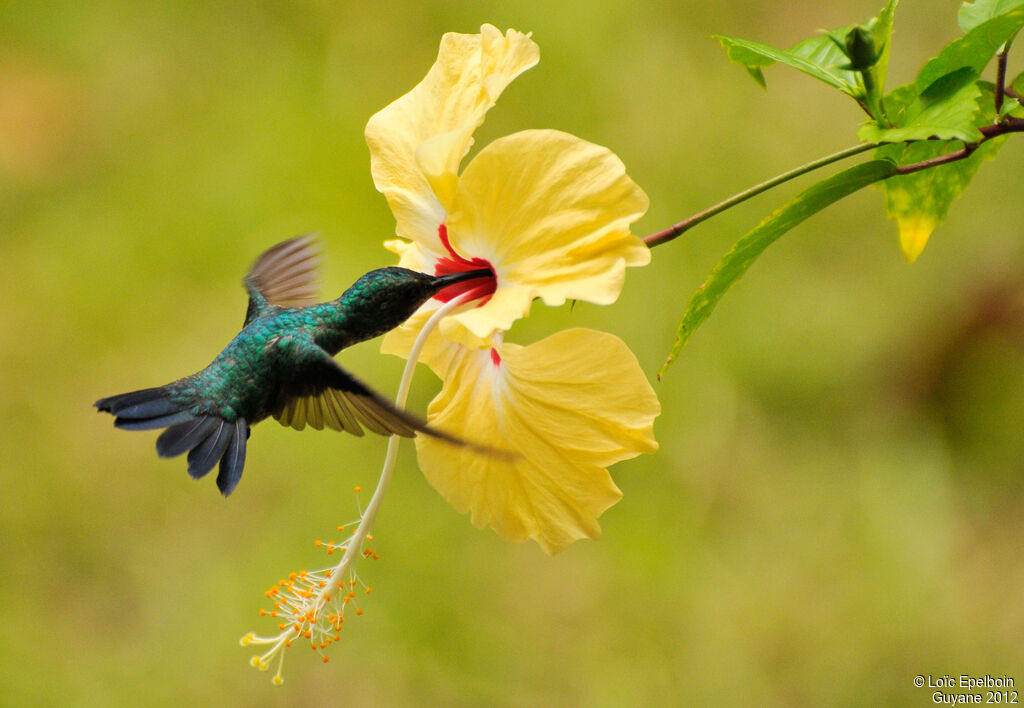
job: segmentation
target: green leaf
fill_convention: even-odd
[[[763,89],[767,89],[766,80],[760,67],[754,66],[745,67],[749,74],[761,87]]]
[[[876,82],[880,93],[884,92],[885,82],[890,53],[891,39],[893,29],[894,15],[898,0],[891,0],[874,20],[871,26],[875,45],[881,49],[879,58],[874,68]]]
[[[984,160],[993,157],[1005,138],[998,138],[984,142],[969,158],[908,174],[895,176],[882,183],[886,198],[887,214],[898,222],[901,249],[908,262],[913,262],[924,248],[932,232],[945,217],[951,204],[964,190]],[[957,144],[924,141],[902,145],[888,145],[879,149],[877,156],[895,158],[902,165],[926,160],[959,149]]]
[[[1019,95],[1024,95],[1024,73],[1020,73],[1011,83],[1011,89]]]
[[[924,248],[932,232],[945,217],[952,202],[963,192],[984,160],[994,157],[1006,136],[983,142],[968,158],[904,175],[893,176],[880,184],[886,196],[887,214],[898,222],[901,249],[908,262],[913,262]],[[876,152],[876,158],[891,160],[900,166],[924,161],[962,148],[961,144],[954,142],[921,141],[907,144],[893,144],[880,147]],[[981,104],[984,108],[978,111],[975,120],[977,125],[989,124],[994,117],[992,84],[979,85],[979,92],[984,94]]]
[[[844,197],[864,187],[894,174],[895,166],[890,160],[870,161],[848,169],[813,186],[777,210],[754,229],[742,237],[721,259],[704,282],[692,296],[678,329],[677,336],[666,361],[658,375],[660,379],[683,348],[696,329],[705,321],[724,294],[746,271],[761,253],[781,236],[814,214]]]
[[[856,26],[848,26],[799,42],[787,50],[779,49],[749,40],[726,37],[717,37],[733,61],[744,66],[751,76],[764,88],[766,84],[762,69],[778,62],[799,71],[840,90],[858,100],[863,97],[865,91],[861,88],[859,73],[840,68],[849,64],[849,58],[832,39],[836,38],[842,45],[843,38]],[[890,0],[879,15],[868,20],[863,26],[870,29],[874,45],[880,49],[879,61],[874,70],[880,90],[885,82],[886,69],[889,63],[889,40],[892,36],[893,16],[898,0]]]
[[[732,42],[726,38],[719,37],[720,42],[727,50],[727,55],[730,60],[743,65],[751,76],[762,88],[766,88],[766,82],[761,67],[771,65],[775,61],[765,58],[760,54],[741,46],[735,46],[728,42]]]
[[[919,93],[923,92],[934,82],[944,76],[967,66],[979,75],[999,49],[1017,33],[1024,25],[1024,6],[983,22],[975,26],[962,37],[949,44],[935,57],[927,62],[917,77],[915,84]]]
[[[842,77],[842,70],[822,67],[798,55],[748,40],[718,36],[716,37],[727,51],[728,56],[731,60],[744,65],[751,74],[763,85],[763,75],[760,71],[761,67],[768,66],[776,62],[783,63],[824,82],[850,95],[856,95],[856,87]]]
[[[866,142],[881,143],[936,138],[944,140],[961,140],[965,142],[978,142],[982,137],[976,126],[976,118],[981,90],[976,80],[977,76],[971,68],[964,67],[934,81],[920,95],[914,96],[915,85],[903,86],[886,99],[886,113],[895,124],[894,128],[882,128],[875,122],[866,123],[858,132],[859,139]]]
[[[995,17],[1006,13],[1018,7],[1024,6],[1024,0],[977,0],[973,2],[963,2],[958,14],[958,22],[962,31],[967,32],[986,21]]]
[[[1001,115],[1008,115],[1019,118],[1024,117],[1024,106],[1018,99],[1011,95],[1005,95]],[[1024,96],[1024,72],[1015,78],[1009,87],[1011,90],[1019,96]]]
[[[837,28],[828,33],[807,38],[792,46],[786,53],[818,67],[827,68],[829,72],[845,84],[853,89],[852,95],[859,95],[860,91],[857,85],[857,73],[840,67],[848,63],[849,59],[833,38],[841,44],[846,35],[854,26]]]

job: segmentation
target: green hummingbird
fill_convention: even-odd
[[[155,442],[159,457],[174,457],[188,452],[188,474],[198,480],[220,463],[216,484],[225,497],[235,489],[243,472],[250,427],[272,415],[282,424],[302,431],[307,424],[318,430],[326,427],[363,436],[363,427],[382,435],[414,436],[418,431],[459,445],[466,442],[436,429],[397,407],[339,366],[332,357],[347,346],[378,336],[400,325],[428,300],[446,288],[478,278],[494,277],[493,271],[482,269],[435,276],[399,267],[376,269],[362,276],[335,301],[315,303],[318,260],[315,238],[301,235],[270,248],[258,258],[243,281],[250,297],[243,328],[205,369],[168,384],[100,399],[93,405],[116,416],[115,427],[130,430],[166,429]]]

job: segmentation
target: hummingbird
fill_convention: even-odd
[[[305,234],[268,248],[255,262],[243,281],[249,297],[243,328],[205,369],[162,386],[148,388],[99,399],[94,405],[100,411],[116,415],[115,427],[128,430],[165,429],[155,443],[159,457],[173,457],[188,453],[188,475],[199,480],[220,463],[216,483],[225,497],[240,483],[251,426],[271,416],[284,425],[303,430],[307,424],[320,431],[325,427],[362,436],[365,428],[377,434],[413,437],[419,432],[459,445],[468,444],[400,409],[341,367],[333,358],[342,349],[384,333],[400,325],[424,303],[448,287],[478,278],[495,277],[489,268],[436,276],[399,267],[386,267],[365,273],[335,301],[316,303],[318,257],[315,237]]]

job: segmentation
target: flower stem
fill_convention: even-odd
[[[362,515],[356,531],[347,542],[347,548],[341,560],[331,573],[329,581],[311,604],[316,615],[325,607],[333,590],[343,578],[362,551],[363,544],[372,528],[377,514],[392,477],[398,452],[400,437],[393,434],[389,439],[382,471],[375,490],[368,505]],[[472,296],[470,291],[443,304],[434,312],[420,331],[409,354],[397,392],[395,403],[399,409],[404,409],[417,362],[427,339],[441,319]]]
[[[877,145],[869,143],[862,143],[810,162],[751,187],[691,216],[667,229],[652,234],[644,238],[644,242],[651,247],[670,241],[701,222],[776,186],[817,169],[877,147]]]

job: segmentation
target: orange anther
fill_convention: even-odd
[[[323,662],[326,663],[329,661],[330,657],[328,656],[323,656],[322,659]]]
[[[362,490],[361,486],[355,486],[354,488],[354,492],[358,493]]]

